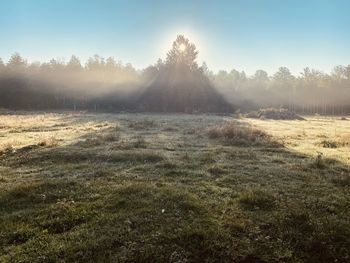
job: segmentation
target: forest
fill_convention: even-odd
[[[335,66],[330,74],[306,67],[298,76],[294,76],[287,67],[280,67],[277,72],[272,75],[263,70],[257,70],[253,76],[247,76],[246,72],[233,69],[229,71],[221,70],[215,73],[210,70],[205,62],[199,67],[196,60],[198,53],[195,45],[189,42],[186,37],[179,35],[174,43],[165,60],[160,59],[154,64],[144,69],[136,69],[129,63],[124,63],[113,57],[104,58],[98,55],[89,58],[86,63],[82,63],[77,56],[72,55],[68,61],[53,59],[48,62],[36,62],[30,63],[18,53],[13,54],[7,62],[0,59],[0,107],[12,109],[39,110],[57,109],[107,111],[144,111],[167,112],[220,112],[239,111],[244,112],[269,107],[282,107],[304,114],[340,115],[350,113],[350,66]],[[213,105],[222,105],[209,108],[208,98],[213,98],[210,92],[215,93],[216,101]],[[176,103],[172,98],[175,93],[168,88],[172,85],[176,87]],[[184,97],[192,97],[192,101],[184,102]],[[183,88],[194,94],[186,96]],[[167,95],[162,94],[168,89]]]

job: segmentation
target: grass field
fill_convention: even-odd
[[[350,262],[350,121],[327,117],[306,117],[306,121],[274,121],[204,115],[96,114],[86,113],[37,113],[0,114],[0,262]]]

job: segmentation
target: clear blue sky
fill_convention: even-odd
[[[0,0],[0,56],[6,61],[12,53],[17,52],[31,61],[46,61],[52,58],[68,58],[74,53],[84,61],[90,56],[97,54],[116,57],[124,62],[130,62],[137,68],[142,68],[154,63],[159,57],[163,58],[177,34],[184,33],[196,44],[200,52],[199,62],[205,61],[212,70],[224,69],[229,70],[233,68],[252,74],[256,69],[264,69],[272,74],[280,66],[287,66],[295,74],[299,73],[304,67],[308,66],[328,72],[336,65],[350,65],[350,0],[239,0],[215,1],[193,0],[162,1],[154,0],[123,0]]]

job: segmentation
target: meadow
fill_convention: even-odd
[[[272,120],[250,119],[240,116],[123,113],[117,114],[78,112],[3,112],[0,116],[0,262],[350,262],[350,120],[335,117],[305,116],[305,120]]]

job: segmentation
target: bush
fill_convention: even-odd
[[[270,140],[270,136],[268,134],[261,130],[254,128],[243,127],[237,126],[231,123],[228,124],[211,128],[208,130],[207,134],[210,139],[219,139],[227,141],[246,142],[250,143],[254,143],[265,142]]]
[[[325,148],[337,148],[338,146],[337,142],[329,140],[324,140],[321,142],[321,146]]]

